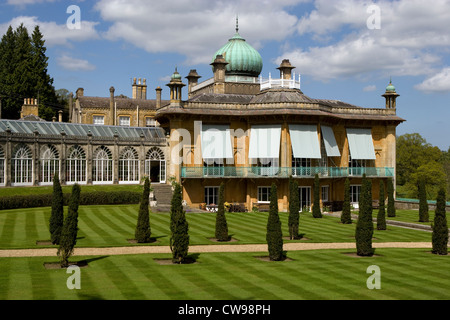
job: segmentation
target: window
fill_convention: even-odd
[[[302,212],[305,211],[310,211],[311,205],[311,187],[299,187],[299,197],[300,209]]]
[[[269,203],[270,201],[271,187],[258,187],[258,202],[261,203]]]
[[[13,153],[12,164],[12,173],[11,171],[12,178],[12,185],[31,185],[33,182],[33,165],[32,154],[31,150],[28,146],[24,145],[18,145]]]
[[[206,159],[204,162],[204,175],[215,176],[222,176],[224,173],[224,160],[222,159]]]
[[[131,120],[130,116],[120,116],[119,119],[119,125],[122,126],[128,126],[128,128],[131,124]]]
[[[313,176],[313,175],[311,171],[311,159],[303,158],[294,158],[293,156],[292,161],[292,170],[293,176]]]
[[[43,184],[49,184],[53,182],[53,177],[57,172],[59,175],[60,163],[59,156],[58,152],[54,146],[50,145],[48,146],[44,146],[41,150],[41,161],[40,182]]]
[[[112,154],[110,150],[103,146],[99,148],[94,152],[93,167],[93,176],[92,178],[94,183],[103,183],[108,182],[113,183],[113,169],[112,171],[113,165]]]
[[[104,121],[105,117],[103,116],[98,116],[94,115],[93,118],[93,124],[96,125],[104,125]]]
[[[321,189],[322,197],[322,201],[324,202],[328,202],[329,200],[329,186],[322,186]]]
[[[131,147],[127,147],[123,152],[120,157],[119,162],[119,183],[134,182],[139,182],[139,159],[137,151]]]
[[[207,205],[218,204],[219,188],[220,187],[205,187],[205,202]]]
[[[158,127],[159,125],[159,123],[153,118],[147,117],[145,118],[146,120],[146,127]]]
[[[358,204],[359,202],[359,198],[361,190],[361,185],[351,185],[350,188],[350,202],[353,204]]]
[[[146,157],[145,166],[145,175],[151,179],[151,182],[160,183],[166,183],[166,164],[164,152],[160,149],[155,147],[149,150]]]
[[[68,183],[75,183],[86,182],[86,154],[83,149],[79,146],[74,146],[69,150],[68,154],[67,165],[66,163],[67,168],[66,179]]]

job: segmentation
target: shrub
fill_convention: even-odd
[[[298,238],[299,232],[299,215],[300,207],[298,189],[298,182],[291,177],[290,176],[289,185],[289,218],[288,223],[290,239],[293,240]]]
[[[372,191],[371,193],[372,184],[370,180],[366,179],[366,177],[364,174],[363,178],[359,206],[359,213],[355,236],[356,241],[357,253],[358,256],[373,256],[374,250],[372,247],[373,225],[372,216]]]
[[[66,268],[69,264],[68,260],[73,253],[74,246],[76,245],[78,228],[78,211],[80,195],[81,190],[79,185],[75,184],[72,189],[72,193],[70,198],[68,210],[68,214],[64,222],[64,223],[61,235],[60,245],[57,254],[60,257],[61,267]]]
[[[384,183],[381,179],[380,183],[379,192],[379,209],[377,217],[377,230],[386,230],[386,222],[385,203],[385,196]]]
[[[344,224],[352,224],[351,212],[350,193],[350,182],[348,178],[346,178],[344,186],[344,200],[341,217],[341,222]]]
[[[319,175],[317,174],[315,175],[314,188],[314,201],[312,214],[314,218],[322,218],[322,215],[320,205],[320,184]]]
[[[427,198],[426,189],[425,178],[424,180],[423,178],[419,180],[418,185],[419,206],[419,222],[429,222],[429,211]]]
[[[170,244],[170,248],[172,252],[172,257],[173,263],[177,263],[180,264],[184,262],[187,257],[189,246],[188,223],[185,216],[185,212],[182,203],[182,192],[180,184],[175,183],[174,191],[171,203],[171,212],[170,216],[171,220],[170,226],[171,232]]]
[[[229,241],[228,229],[226,217],[225,213],[224,194],[224,185],[222,182],[219,189],[219,197],[218,210],[216,215],[215,236],[218,241]]]
[[[61,233],[64,221],[64,199],[62,190],[59,178],[58,173],[56,173],[53,179],[52,209],[51,211],[51,215],[49,223],[49,229],[51,237],[51,241],[53,245],[59,245],[60,241]]]
[[[280,261],[285,258],[283,250],[283,243],[281,226],[281,222],[279,218],[278,209],[278,204],[277,187],[273,182],[271,189],[270,200],[270,208],[267,227],[267,231],[266,238],[268,246],[269,255],[270,261]]]
[[[449,250],[447,249],[449,236],[448,233],[448,229],[446,217],[446,193],[443,188],[439,190],[437,199],[436,204],[436,208],[435,212],[434,223],[432,226],[433,233],[432,234],[432,254],[447,255]]]
[[[150,185],[150,181],[148,177],[146,177],[144,185],[144,189],[140,203],[140,205],[137,224],[135,232],[135,238],[138,243],[149,243],[151,239],[151,231],[149,213],[149,201]]]
[[[394,188],[392,179],[389,179],[388,182],[387,193],[388,191],[388,204],[387,211],[388,217],[395,217],[396,215],[395,203],[394,196]]]

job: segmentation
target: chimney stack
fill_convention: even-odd
[[[110,125],[115,125],[115,111],[114,113],[115,107],[115,96],[114,98],[115,89],[116,88],[112,87],[110,89]]]
[[[156,108],[157,110],[161,108],[161,101],[162,93],[162,89],[158,86],[156,89]]]
[[[141,78],[138,79],[138,80],[138,82],[136,78],[133,79],[132,92],[132,98],[135,99],[139,99],[146,100],[147,98],[147,87],[146,80],[144,77],[143,82]]]

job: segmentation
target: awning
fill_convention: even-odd
[[[249,159],[279,158],[281,138],[281,125],[256,125],[252,126],[250,136]]]
[[[290,134],[294,157],[296,158],[315,159],[321,159],[321,153],[317,129],[317,125],[290,125]]]
[[[202,125],[201,136],[201,141],[202,155],[203,159],[228,159],[233,158],[232,140],[231,139],[230,127],[226,125]]]
[[[371,129],[357,129],[347,128],[347,135],[349,143],[350,155],[353,160],[376,160],[376,158],[372,136]]]
[[[329,157],[339,157],[341,156],[335,137],[334,133],[332,128],[327,126],[321,126],[321,129],[324,143],[328,158]]]

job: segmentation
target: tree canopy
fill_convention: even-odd
[[[0,41],[0,95],[2,106],[2,118],[13,119],[19,119],[22,105],[25,98],[29,98],[38,99],[39,105],[39,116],[44,119],[49,121],[56,115],[56,111],[51,107],[58,104],[58,99],[53,84],[53,80],[48,73],[48,58],[46,55],[45,41],[38,25],[36,26],[31,36],[25,26],[22,24],[15,30],[10,26]]]

